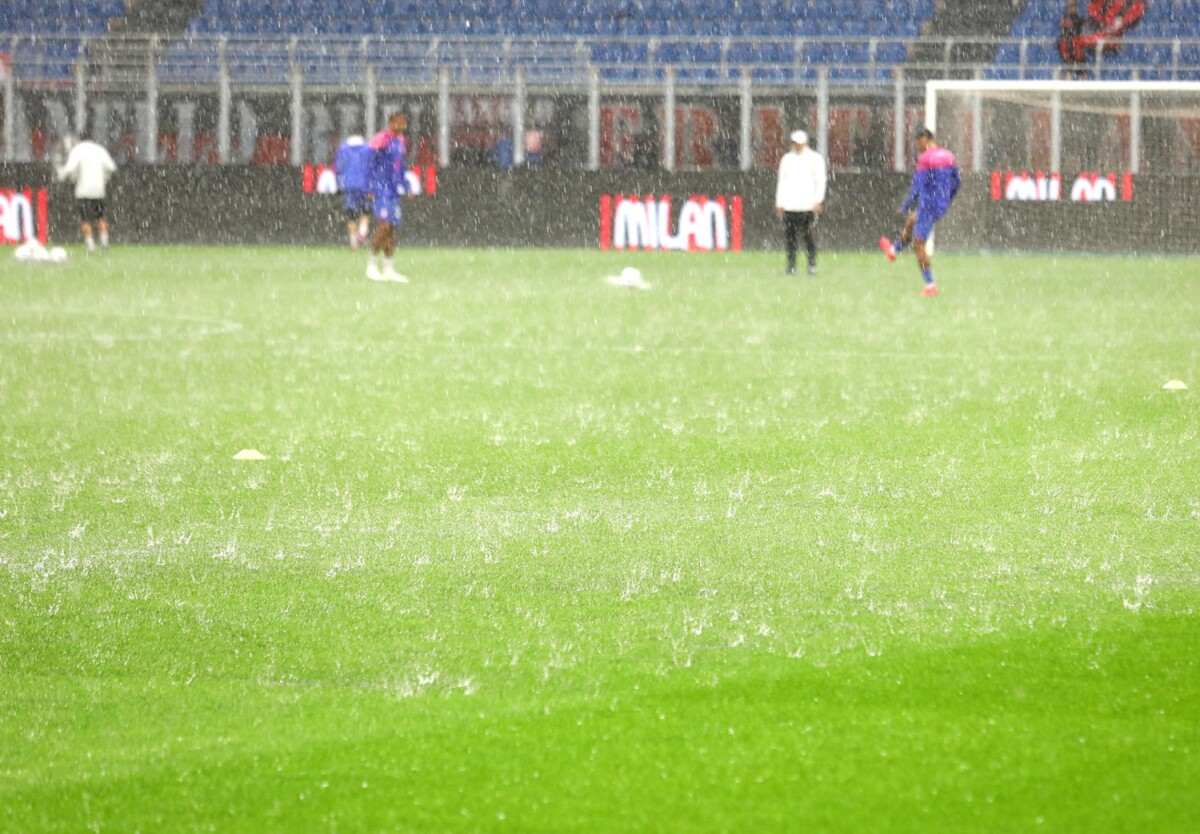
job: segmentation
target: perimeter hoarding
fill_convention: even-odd
[[[741,246],[749,250],[782,250],[782,233],[773,209],[775,177],[772,171],[667,174],[660,171],[575,172],[551,170],[486,170],[449,168],[437,171],[436,195],[419,197],[407,207],[402,246],[602,247],[602,197],[653,195],[657,208],[669,199],[668,238],[677,242],[682,208],[697,196],[724,197],[728,251],[734,251],[733,205],[740,200]],[[339,245],[344,237],[343,205],[338,195],[304,194],[302,169],[285,166],[174,166],[124,165],[112,180],[109,203],[114,239],[120,243]],[[963,189],[938,229],[939,251],[1081,251],[1135,253],[1200,252],[1200,177],[1137,176],[1133,200],[1122,201],[1119,177],[1116,200],[1087,201],[1055,200],[993,200],[990,173],[964,175]],[[908,175],[888,173],[837,173],[831,177],[825,213],[819,224],[819,245],[823,250],[872,251],[881,235],[895,233],[899,220],[895,213],[909,186]],[[59,243],[74,243],[78,237],[77,214],[69,185],[53,183],[49,164],[0,165],[0,189],[47,189],[50,238]],[[714,251],[720,251],[721,227],[706,209]],[[690,247],[700,251],[703,233]],[[693,217],[696,232],[703,224],[700,216]]]

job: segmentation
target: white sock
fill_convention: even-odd
[[[385,256],[384,259],[385,270],[389,272],[394,272],[393,262],[393,258],[390,256]]]
[[[368,225],[366,221],[360,221],[359,228],[359,236],[365,238],[367,234],[368,229]]]
[[[108,247],[109,243],[109,236],[107,231],[102,231],[100,234],[100,238],[101,246]]]
[[[85,239],[86,246],[89,251],[95,251],[95,242],[93,236],[87,236]]]

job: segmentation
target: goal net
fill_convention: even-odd
[[[956,152],[965,186],[955,211],[960,216],[940,224],[940,246],[963,249],[1112,251],[1127,252],[1200,252],[1200,82],[976,81],[930,81],[926,89],[926,120],[941,144]]]

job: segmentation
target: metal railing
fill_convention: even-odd
[[[286,36],[214,35],[97,37],[0,33],[0,55],[7,56],[8,71],[23,85],[71,84],[80,64],[115,81],[123,74],[140,74],[153,62],[165,83],[213,82],[225,70],[238,82],[285,83],[297,68],[314,83],[359,84],[368,70],[416,83],[432,83],[447,69],[455,82],[508,83],[520,67],[528,82],[583,84],[594,67],[605,80],[650,84],[660,82],[668,68],[700,84],[737,83],[744,68],[753,72],[757,83],[785,84],[814,80],[817,68],[829,67],[834,80],[852,84],[888,84],[895,69],[903,66],[910,76],[968,77],[993,71],[1014,79],[1054,77],[1061,69],[1054,42],[1046,39],[849,37],[581,37],[460,36]],[[1153,74],[1157,80],[1187,80],[1200,72],[1200,40],[1126,38],[1118,44],[1099,42],[1090,55],[1091,70],[1099,77]],[[962,56],[982,51],[995,56],[989,61],[964,60]]]
[[[0,90],[3,94],[3,160],[37,157],[24,134],[49,136],[82,130],[115,100],[136,117],[134,158],[146,162],[162,161],[160,121],[183,119],[179,113],[163,114],[163,99],[205,95],[213,100],[213,161],[236,162],[234,129],[236,97],[257,94],[279,98],[287,112],[288,162],[313,162],[310,138],[315,128],[307,103],[314,97],[350,97],[362,105],[361,129],[376,129],[382,100],[425,95],[433,115],[430,129],[439,165],[450,165],[458,139],[452,132],[452,97],[484,93],[511,101],[509,124],[515,165],[525,162],[522,138],[532,116],[527,113],[529,97],[543,93],[577,97],[588,116],[579,167],[601,167],[601,97],[642,96],[661,101],[660,156],[669,171],[676,163],[676,103],[689,96],[709,95],[730,103],[735,165],[744,170],[756,164],[754,110],[758,101],[786,96],[812,100],[811,126],[818,148],[828,145],[831,97],[875,99],[898,112],[912,108],[930,78],[1051,79],[1063,73],[1054,43],[1042,40],[852,38],[407,36],[277,37],[192,35],[181,37],[75,37],[58,35],[0,34]],[[1126,39],[1115,56],[1098,43],[1091,66],[1097,79],[1200,80],[1200,41]],[[905,120],[893,117],[887,142],[892,166],[904,167]],[[962,58],[982,51],[993,56],[989,62]]]

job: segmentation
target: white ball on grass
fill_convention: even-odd
[[[65,263],[67,261],[68,257],[67,251],[62,246],[57,246],[49,249],[49,260],[54,263],[59,264]]]

